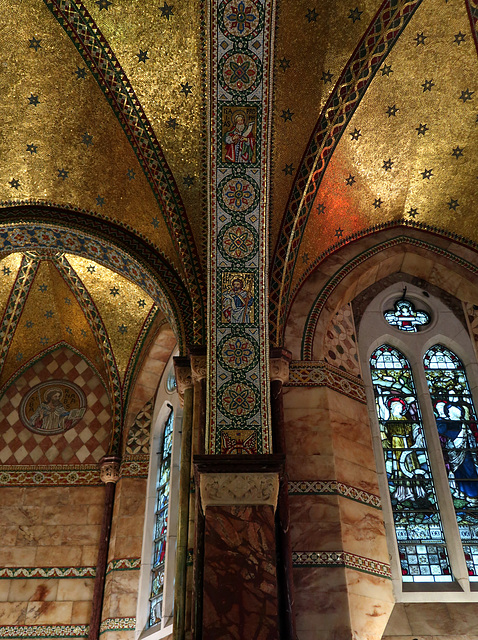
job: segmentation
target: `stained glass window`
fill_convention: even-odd
[[[437,428],[462,542],[469,575],[471,581],[478,581],[478,458],[477,451],[478,431],[476,414],[464,367],[461,361],[453,352],[441,345],[435,345],[428,350],[424,357],[425,372],[434,410]]]
[[[400,351],[388,345],[381,345],[370,357],[371,372],[375,395],[376,410],[379,422],[389,490],[401,564],[403,582],[448,582],[453,580],[432,476],[424,431],[413,378],[409,363]]]
[[[171,459],[174,416],[172,408],[165,424],[161,449],[159,453],[154,522],[152,571],[150,602],[149,626],[160,624],[162,617],[162,611],[164,584],[166,542],[169,504]]]
[[[394,310],[388,310],[384,312],[385,319],[390,325],[395,326],[402,331],[411,332],[417,332],[419,327],[426,325],[430,322],[430,315],[423,311],[416,311],[414,305],[409,299],[402,298],[394,303]]]

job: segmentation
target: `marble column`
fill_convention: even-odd
[[[274,516],[279,490],[279,478],[283,468],[283,455],[225,455],[221,456],[195,456],[196,484],[199,488],[201,504],[205,517],[203,597],[202,637],[212,640],[243,640],[248,637],[257,640],[279,640],[276,564],[276,545]]]
[[[276,523],[277,555],[277,572],[279,607],[279,620],[281,636],[281,640],[295,640],[297,636],[295,628],[292,553],[290,530],[290,513],[288,489],[288,475],[286,466],[285,473],[280,476],[279,495],[275,519]],[[273,450],[277,453],[286,454],[283,397],[283,385],[289,381],[289,364],[292,354],[284,348],[271,348],[270,355],[271,413],[272,425]]]
[[[98,552],[96,574],[93,597],[93,603],[89,627],[88,640],[98,640],[99,636],[103,603],[109,542],[111,532],[113,508],[114,504],[115,486],[119,478],[120,458],[113,456],[105,456],[100,463],[100,475],[101,479],[105,484],[105,498],[101,532]]]

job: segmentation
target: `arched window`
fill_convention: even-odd
[[[371,373],[376,402],[376,409],[379,422],[394,523],[397,538],[403,582],[443,582],[452,580],[451,572],[426,442],[412,371],[406,358],[396,349],[388,345],[383,345],[374,351],[370,359]]]
[[[154,518],[153,553],[151,584],[151,590],[148,627],[154,626],[162,621],[162,609],[164,590],[164,584],[168,518],[170,491],[171,459],[173,435],[174,412],[171,406],[164,429],[161,449],[159,453],[155,511]]]
[[[428,350],[424,357],[425,372],[431,398],[444,461],[469,575],[471,581],[478,581],[478,466],[477,453],[478,429],[475,409],[464,366],[459,358],[452,351],[441,345],[435,345]]]

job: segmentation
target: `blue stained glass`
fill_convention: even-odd
[[[167,532],[170,484],[171,457],[174,417],[172,409],[165,425],[161,450],[159,457],[154,528],[154,542],[152,562],[151,595],[150,600],[149,627],[161,623],[162,611]]]
[[[424,431],[413,378],[409,363],[398,350],[388,345],[381,345],[370,357],[371,374],[374,390],[393,515],[399,549],[403,582],[443,582],[453,580],[432,476]]]
[[[445,466],[454,505],[470,579],[478,579],[478,494],[478,431],[476,414],[464,367],[461,361],[452,351],[441,345],[433,345],[424,356],[425,372],[432,402]]]

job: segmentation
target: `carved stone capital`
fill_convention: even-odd
[[[194,383],[204,380],[207,376],[207,359],[206,355],[197,355],[191,354],[191,363],[192,379]]]
[[[178,394],[182,403],[185,391],[193,386],[190,361],[188,357],[183,357],[179,356],[174,358],[175,374],[177,386]]]
[[[115,483],[119,480],[120,474],[120,458],[115,456],[106,456],[101,459],[100,464],[100,477],[102,482],[106,483]]]
[[[270,505],[276,508],[279,488],[279,473],[205,473],[200,475],[200,492],[202,506],[204,513],[209,506],[244,505],[250,506],[257,505]]]
[[[281,348],[272,348],[270,354],[270,363],[269,372],[271,381],[275,381],[277,380],[284,384],[289,381],[289,366],[292,354],[288,350]]]

